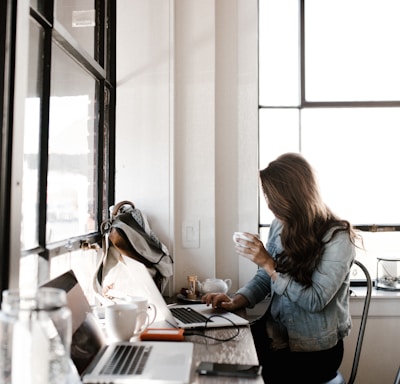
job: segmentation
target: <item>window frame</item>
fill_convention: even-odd
[[[322,108],[336,108],[340,107],[355,108],[365,108],[400,107],[400,100],[378,101],[307,101],[305,94],[306,93],[305,86],[305,6],[306,0],[299,0],[299,42],[300,46],[299,55],[299,66],[300,90],[299,105],[293,106],[280,106],[278,105],[270,106],[259,103],[259,112],[266,109],[294,109],[298,110],[299,116],[299,130],[301,133],[301,114],[303,109]],[[372,223],[360,224],[355,224],[354,227],[358,230],[366,232],[400,232],[400,219],[399,223],[389,224],[376,224]],[[259,210],[259,228],[269,228],[271,223],[262,223]],[[259,26],[261,22],[260,4],[260,0],[258,2]],[[262,199],[263,196],[260,190],[259,199]],[[301,153],[301,140],[298,147]],[[260,35],[258,41],[260,45]],[[259,89],[261,88],[259,83]]]
[[[5,27],[0,30],[0,50],[1,68],[5,71],[4,84],[0,83],[2,98],[2,137],[0,157],[1,172],[0,205],[0,250],[2,254],[0,261],[1,291],[10,288],[10,283],[14,288],[20,276],[10,276],[18,273],[11,266],[21,259],[30,255],[38,256],[48,264],[52,257],[69,253],[75,250],[86,249],[101,242],[101,222],[107,218],[109,206],[114,202],[115,170],[115,123],[116,67],[116,3],[111,0],[93,0],[96,11],[96,29],[94,37],[94,58],[90,56],[57,20],[54,20],[54,1],[45,1],[39,2],[44,8],[36,9],[26,0],[21,2],[30,14],[25,16],[41,26],[44,32],[42,81],[40,115],[40,140],[38,186],[38,223],[37,246],[31,249],[21,249],[17,255],[11,253],[11,242],[16,242],[16,234],[10,234],[9,229],[21,224],[12,217],[10,207],[12,198],[16,197],[16,204],[22,204],[14,194],[11,182],[13,163],[13,137],[14,131],[13,122],[14,104],[22,100],[14,100],[14,92],[15,82],[14,65],[17,59],[16,43],[18,39],[16,31],[18,27],[17,6],[13,0],[7,0],[1,4],[1,25]],[[62,48],[66,54],[93,76],[100,84],[96,88],[97,114],[95,127],[97,138],[95,167],[97,172],[96,199],[96,209],[97,227],[94,232],[78,234],[78,236],[51,243],[46,243],[46,198],[47,192],[48,152],[52,43]],[[49,267],[37,275],[38,284],[42,282],[43,278],[49,277]],[[29,58],[18,58],[28,62]]]
[[[0,70],[4,75],[0,81],[0,114],[2,125],[1,124],[0,147],[0,255],[0,282],[2,291],[8,287],[10,280],[9,272],[10,268],[10,245],[9,226],[11,214],[11,160],[12,156],[10,143],[12,135],[13,87],[13,83],[10,79],[14,77],[15,63],[15,39],[16,17],[16,4],[11,0],[1,2],[0,7]]]

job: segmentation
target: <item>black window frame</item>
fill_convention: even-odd
[[[368,107],[372,108],[387,107],[400,107],[400,101],[347,101],[319,102],[307,101],[305,95],[305,10],[305,6],[306,0],[299,0],[299,31],[300,37],[299,41],[300,47],[299,72],[300,80],[300,96],[299,105],[293,106],[271,106],[259,104],[259,111],[266,109],[297,109],[301,115],[301,110],[308,108],[336,108],[340,107],[363,108]],[[400,232],[400,220],[399,223],[389,224],[376,224],[372,223],[354,224],[355,229],[366,232]],[[260,217],[260,211],[259,214],[259,228],[270,228],[270,223],[262,223]],[[259,15],[258,19],[260,24],[260,0],[258,0],[258,11]],[[260,37],[257,42],[260,44]],[[299,130],[301,130],[301,126],[299,126]]]
[[[11,162],[13,115],[13,96],[14,88],[11,80],[14,76],[15,60],[15,40],[16,18],[16,3],[11,0],[1,1],[0,8],[0,73],[4,74],[0,81],[0,110],[1,124],[0,147],[0,282],[2,290],[7,288],[10,280],[9,274],[10,262],[10,241],[9,232],[11,197]]]
[[[30,18],[40,25],[45,31],[44,37],[41,106],[39,177],[38,187],[39,191],[38,224],[38,247],[21,250],[21,255],[10,255],[10,230],[12,222],[10,215],[12,155],[14,71],[17,15],[17,1],[7,0],[0,4],[0,68],[5,75],[0,82],[1,98],[2,135],[0,139],[0,176],[1,180],[0,195],[0,271],[1,291],[8,289],[10,280],[10,258],[38,255],[48,261],[51,257],[87,247],[101,241],[100,224],[107,218],[109,206],[113,204],[115,195],[115,114],[116,90],[116,2],[112,0],[95,0],[96,24],[94,57],[90,56],[57,20],[54,20],[54,1],[39,1],[38,8],[30,6],[29,13]],[[78,236],[51,243],[46,243],[46,206],[48,159],[49,106],[51,77],[51,50],[54,42],[97,80],[99,85],[96,89],[96,98],[98,103],[97,118],[97,145],[96,149],[97,185],[97,199],[96,204],[97,228],[95,232],[83,233]]]

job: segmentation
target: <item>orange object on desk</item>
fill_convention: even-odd
[[[141,334],[140,339],[144,341],[148,340],[157,341],[184,341],[184,329],[166,328],[148,328]]]

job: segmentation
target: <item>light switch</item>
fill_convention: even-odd
[[[200,221],[198,220],[185,220],[182,224],[182,247],[185,248],[199,248],[200,244]]]

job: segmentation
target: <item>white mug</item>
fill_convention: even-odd
[[[137,305],[133,303],[126,303],[122,304],[116,304],[110,305],[105,308],[105,322],[107,335],[110,341],[129,341],[132,337],[140,335],[148,327],[149,319],[146,311],[139,309]],[[139,317],[146,317],[144,323],[139,327],[137,326]]]
[[[234,243],[244,248],[250,248],[245,245],[238,242],[238,239],[241,239],[252,242],[252,238],[248,237],[244,232],[234,232],[233,239]],[[259,237],[258,235],[259,234],[253,236]]]
[[[157,310],[154,304],[148,302],[148,300],[146,297],[136,296],[127,296],[126,299],[127,302],[136,304],[138,307],[138,309],[147,312],[148,318],[148,325],[152,325],[155,320],[157,315]],[[138,318],[138,327],[140,327],[145,321],[145,317],[142,313],[139,320]]]

